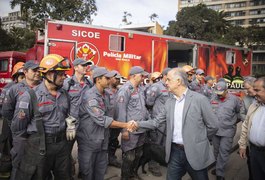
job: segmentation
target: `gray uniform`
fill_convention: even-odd
[[[56,179],[70,179],[69,167],[70,161],[70,151],[68,151],[68,145],[65,133],[66,127],[65,118],[68,116],[70,104],[68,95],[66,91],[62,89],[58,90],[56,97],[51,95],[45,85],[43,81],[40,85],[34,88],[35,93],[36,93],[38,108],[42,116],[42,120],[45,134],[46,154],[43,162],[43,166],[41,166],[36,169],[35,165],[32,164],[34,158],[36,154],[31,152],[36,152],[36,147],[38,153],[38,148],[40,144],[39,140],[35,141],[38,136],[36,124],[36,121],[33,117],[33,107],[32,107],[30,94],[26,92],[20,97],[15,110],[14,119],[11,125],[13,132],[27,132],[28,136],[27,140],[27,144],[25,147],[25,153],[22,159],[20,167],[21,171],[20,177],[28,177],[33,175],[38,172],[42,172],[44,177],[48,175],[52,170]],[[27,174],[23,173],[27,171]]]
[[[70,111],[70,115],[77,119],[78,119],[79,113],[79,107],[81,103],[83,94],[86,90],[86,89],[90,89],[92,86],[86,77],[85,79],[84,77],[84,84],[80,84],[77,80],[76,76],[74,75],[73,77],[69,78],[67,78],[64,82],[63,88],[67,91],[70,97],[71,106]]]
[[[0,118],[2,115],[2,107],[4,103],[4,100],[7,92],[10,88],[12,86],[15,84],[16,84],[16,83],[12,81],[13,82],[11,82],[4,86],[0,95]]]
[[[189,88],[189,89],[199,93],[202,93],[202,86],[198,80],[196,79],[195,79],[190,83]]]
[[[109,96],[109,100],[108,111],[108,115],[112,117],[114,117],[114,108],[115,100],[117,96],[117,91],[118,91],[117,89],[107,88],[106,87],[105,91]]]
[[[26,131],[15,131],[17,130],[12,128],[12,122],[14,121],[14,117],[17,116],[21,116],[25,115],[23,113],[15,112],[15,109],[17,105],[17,103],[19,99],[24,93],[26,91],[30,89],[25,80],[20,83],[15,84],[8,89],[7,88],[6,95],[4,100],[3,109],[3,117],[7,120],[12,133],[12,142],[13,146],[10,152],[12,157],[12,166],[13,166],[11,175],[11,179],[15,179],[16,173],[17,173],[17,169],[21,161],[21,159],[24,153]]]
[[[145,106],[145,99],[144,92],[143,88],[139,87],[140,88],[135,89],[130,81],[127,81],[118,91],[116,100],[115,109],[114,119],[119,121],[126,122],[133,120],[138,121],[136,122],[145,121],[148,117],[148,112]],[[129,134],[129,140],[121,139],[121,146],[123,153],[122,160],[123,160],[122,164],[121,173],[122,178],[125,179],[129,178],[131,176],[137,176],[137,172],[138,166],[140,159],[143,153],[143,146],[145,139],[145,133],[142,131],[137,131]]]
[[[79,164],[83,180],[103,180],[106,171],[107,165],[107,154],[109,135],[109,130],[108,128],[112,122],[113,118],[106,115],[109,101],[108,99],[108,95],[101,95],[95,85],[85,93],[81,103],[79,112],[80,124],[78,128],[77,134],[78,150],[78,154]]]
[[[216,172],[217,176],[221,176],[224,177],[225,166],[228,160],[231,148],[232,148],[233,138],[236,132],[236,127],[238,116],[239,113],[242,108],[242,103],[239,98],[231,94],[227,94],[227,97],[223,100],[218,99],[220,98],[215,97],[211,100],[211,104],[216,115],[217,115],[219,123],[219,128],[216,134],[213,139],[214,153],[216,160]]]
[[[144,92],[142,88],[135,89],[129,80],[118,90],[116,101],[115,108],[114,120],[115,119],[122,122],[127,122],[131,120],[140,121],[145,121],[148,117],[148,112],[145,106],[145,101]],[[131,150],[135,148],[143,145],[144,141],[144,135],[143,131],[135,131],[137,132],[130,133],[130,140],[128,141],[121,140],[122,144],[122,148],[123,152],[125,152]]]
[[[20,96],[24,94],[23,93],[29,89],[31,89],[30,88],[27,84],[25,80],[20,83],[18,83],[9,88],[6,92],[6,97],[5,95],[4,102],[2,108],[2,113],[3,117],[5,117],[8,121],[10,126],[13,117],[17,102]],[[14,133],[13,131],[12,133]]]
[[[152,84],[148,89],[146,95],[146,103],[148,106],[152,106],[151,114],[151,118],[153,118],[157,116],[161,112],[165,105],[165,103],[169,97],[169,93],[163,81],[159,81],[159,82]],[[152,132],[150,135],[153,142],[160,145],[164,145],[165,140],[166,128],[166,123],[162,123],[158,129],[159,131]]]
[[[211,87],[210,87],[206,84],[202,87],[201,92],[202,94],[206,96],[209,100],[211,100],[213,95],[213,91]]]

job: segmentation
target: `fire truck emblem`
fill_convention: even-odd
[[[81,58],[87,61],[89,61],[96,65],[99,63],[100,57],[98,49],[92,43],[86,42],[79,42],[77,45],[77,49],[75,54],[74,51],[74,47],[72,48],[71,53],[71,58],[72,62],[75,58]]]

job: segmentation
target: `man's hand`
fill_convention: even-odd
[[[244,149],[240,148],[239,150],[239,154],[242,159],[245,159],[246,157],[246,149]]]
[[[76,119],[74,117],[70,116],[67,118],[66,119],[67,126],[66,131],[66,137],[68,141],[74,140],[76,135],[76,129],[75,125],[76,123]]]
[[[129,132],[128,131],[124,131],[120,133],[122,134],[121,138],[124,140],[129,140]]]
[[[138,125],[138,123],[136,121],[132,120],[127,123],[127,128],[126,128],[129,132],[133,132],[139,128]]]

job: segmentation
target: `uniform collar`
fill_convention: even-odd
[[[37,86],[39,91],[40,91],[40,94],[43,95],[51,95],[46,86],[45,85],[44,81],[43,80],[39,86]],[[57,97],[62,93],[63,89],[64,88],[59,88],[61,89],[57,90],[58,95],[57,96]]]

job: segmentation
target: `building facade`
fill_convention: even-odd
[[[20,11],[16,11],[14,12],[8,13],[8,16],[2,17],[1,18],[2,24],[2,28],[5,30],[9,31],[13,28],[11,27],[16,27],[25,28],[26,26],[26,22],[22,21],[21,18],[21,13]]]
[[[247,27],[253,25],[258,25],[262,27],[265,27],[265,0],[179,0],[178,6],[178,10],[180,10],[185,7],[189,7],[199,5],[197,4],[202,3],[206,5],[207,7],[217,11],[223,11],[227,14],[226,20],[230,21],[231,24],[235,25],[239,25],[243,27]]]

